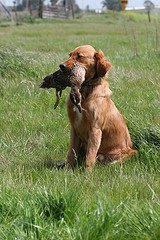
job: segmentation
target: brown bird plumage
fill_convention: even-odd
[[[70,75],[69,79],[71,83],[71,89],[70,98],[73,103],[78,109],[81,114],[82,110],[81,101],[82,97],[80,91],[82,83],[85,81],[85,70],[79,63],[75,63],[71,71],[71,77]]]

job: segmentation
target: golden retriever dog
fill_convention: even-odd
[[[79,46],[70,53],[69,59],[59,65],[60,68],[63,72],[71,70],[77,62],[85,69],[85,80],[81,86],[80,92],[82,97],[81,102],[82,108],[82,112],[79,112],[77,108],[72,102],[70,97],[68,98],[67,105],[68,114],[71,126],[70,141],[70,146],[67,158],[67,164],[68,169],[73,169],[75,164],[76,158],[80,153],[80,151],[85,152],[85,164],[86,170],[92,170],[97,160],[104,164],[108,163],[119,162],[121,163],[137,152],[137,151],[133,149],[129,132],[124,119],[120,112],[118,110],[111,98],[112,93],[109,87],[109,85],[106,79],[106,75],[112,66],[105,57],[102,51],[97,52],[92,46],[88,45]]]

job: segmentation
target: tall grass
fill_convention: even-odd
[[[70,20],[46,20],[42,21],[36,20],[34,24],[8,25],[4,28],[0,26],[0,145],[1,152],[0,157],[0,181],[1,185],[0,192],[0,239],[6,240],[19,239],[67,239],[95,240],[99,239],[158,240],[160,236],[160,187],[160,149],[160,85],[159,81],[160,67],[160,49],[158,24],[160,19],[156,19],[148,25],[146,15],[126,14],[113,14],[107,15],[88,15],[82,19]],[[60,104],[57,109],[53,110],[55,98],[53,90],[43,91],[39,88],[39,84],[44,76],[56,70],[60,62],[67,58],[70,51],[75,47],[83,44],[92,44],[97,50],[102,49],[113,66],[109,76],[110,87],[113,92],[113,99],[120,110],[125,117],[135,146],[139,152],[139,157],[131,160],[122,165],[101,166],[97,165],[92,173],[88,174],[79,169],[74,172],[69,172],[65,170],[58,171],[53,167],[56,159],[66,159],[69,142],[69,125],[65,106],[68,90],[64,90]]]

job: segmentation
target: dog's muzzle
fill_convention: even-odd
[[[70,76],[72,69],[69,68],[65,63],[61,63],[59,66],[60,70],[63,72],[66,77]]]

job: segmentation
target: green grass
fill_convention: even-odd
[[[160,70],[160,45],[159,19],[154,16],[153,21],[148,24],[146,15],[133,13],[116,14],[110,13],[106,15],[87,15],[83,19],[67,20],[34,20],[32,24],[21,23],[17,26],[8,23],[0,24],[0,149],[0,240],[24,239],[29,240],[34,239],[49,240],[54,239],[99,240],[160,240],[160,118],[160,84],[159,80]],[[92,174],[86,173],[80,169],[70,172],[63,170],[58,171],[54,168],[54,164],[57,159],[66,159],[67,152],[69,145],[69,124],[65,104],[69,90],[64,90],[59,107],[53,111],[55,99],[54,90],[46,90],[38,89],[42,78],[56,70],[61,62],[68,57],[68,53],[75,47],[83,44],[92,44],[97,50],[102,49],[113,66],[109,76],[110,87],[113,92],[113,100],[125,117],[135,146],[139,152],[139,157],[131,160],[122,165],[112,165],[104,167],[97,164]]]

